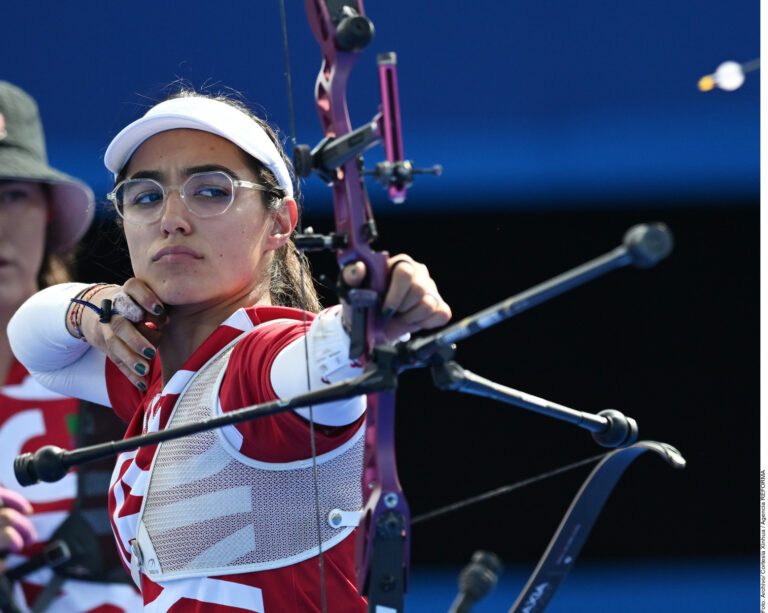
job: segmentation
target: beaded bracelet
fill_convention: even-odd
[[[104,308],[100,309],[87,301],[111,283],[95,283],[80,291],[75,297],[69,300],[75,305],[69,311],[69,322],[76,333],[76,338],[84,340],[84,336],[80,328],[83,306],[90,306],[90,308],[94,308],[99,315],[101,322],[104,315]],[[106,310],[110,312],[109,317],[113,314],[111,304]]]
[[[73,307],[68,308],[69,318],[69,322],[76,333],[78,339],[83,339],[84,337],[78,325],[76,316],[78,311],[81,307],[80,308],[76,303]],[[89,286],[79,291],[75,298],[80,298],[84,296],[93,286]]]

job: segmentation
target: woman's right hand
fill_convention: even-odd
[[[19,552],[25,547],[34,543],[37,538],[36,531],[27,516],[32,514],[33,510],[31,505],[26,499],[16,492],[0,486],[0,550],[8,550],[15,553]]]
[[[142,320],[135,322],[120,314],[113,314],[108,324],[100,323],[98,314],[89,308],[83,308],[80,324],[80,330],[87,342],[104,353],[134,385],[143,391],[146,391],[146,375],[149,369],[149,363],[155,357],[162,330],[167,320],[167,314],[160,300],[144,282],[132,277],[121,286],[105,286],[92,296],[91,302],[98,305],[105,299],[115,300],[116,295],[123,293],[142,309]]]

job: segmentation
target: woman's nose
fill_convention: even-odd
[[[183,201],[179,189],[173,188],[168,191],[161,220],[161,228],[164,233],[169,234],[173,234],[177,233],[184,234],[188,234],[191,230],[191,226],[190,213]]]

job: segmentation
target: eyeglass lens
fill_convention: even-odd
[[[208,217],[222,214],[233,201],[234,184],[232,178],[224,172],[217,171],[194,174],[179,188],[182,199],[189,210],[200,217]],[[167,192],[177,188],[170,186],[166,188],[153,179],[143,178],[141,179],[130,179],[123,182],[115,192],[115,203],[121,216],[128,221],[143,223],[154,221],[161,216]]]

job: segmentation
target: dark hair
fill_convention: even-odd
[[[273,305],[300,308],[315,313],[323,309],[314,285],[308,260],[304,254],[297,249],[292,239],[296,233],[295,229],[285,245],[274,251],[270,271],[270,297]],[[192,89],[184,87],[166,98],[165,100],[186,97],[200,97],[218,101],[229,105],[239,110],[260,126],[274,144],[293,178],[292,164],[285,152],[276,131],[263,119],[257,116],[242,102],[230,96],[221,94],[213,95],[198,92]],[[261,162],[246,152],[241,150],[245,162],[257,178],[258,183],[273,188],[262,194],[267,210],[277,210],[283,205],[284,191],[271,171]],[[116,184],[123,180],[127,161],[114,183]],[[300,202],[297,183],[295,199]]]
[[[38,273],[37,280],[38,288],[43,289],[52,285],[68,282],[72,280],[72,270],[74,263],[74,256],[72,251],[68,251],[70,252],[54,254],[46,252],[40,269]]]

